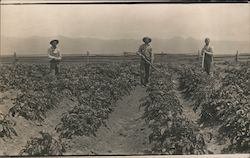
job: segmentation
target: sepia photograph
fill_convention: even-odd
[[[179,155],[192,157],[197,155],[214,157],[227,154],[225,157],[232,157],[237,154],[246,158],[250,156],[250,16],[250,3],[183,3],[159,4],[155,3],[119,4],[15,4],[3,0],[0,7],[1,14],[0,69],[0,156],[138,156],[157,157]]]

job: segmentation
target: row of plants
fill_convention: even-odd
[[[219,76],[218,72],[214,77],[211,77],[203,73],[202,69],[198,68],[198,66],[196,65],[192,66],[188,65],[189,66],[184,65],[180,68],[183,70],[178,73],[182,75],[179,76],[180,85],[179,87],[182,91],[185,99],[194,101],[193,106],[193,110],[196,111],[205,101],[206,103],[209,97],[215,89],[216,87],[216,80],[218,80]],[[204,115],[208,115],[206,114],[204,113]]]
[[[1,93],[10,89],[20,90],[20,92],[14,102],[14,106],[9,110],[9,114],[13,116],[21,116],[30,120],[43,121],[46,117],[46,113],[57,106],[60,106],[60,99],[64,96],[77,99],[78,105],[73,107],[62,116],[61,123],[55,128],[60,135],[59,140],[62,138],[70,138],[75,135],[94,135],[98,128],[103,124],[105,125],[105,121],[108,117],[109,113],[114,109],[115,102],[123,96],[128,94],[138,83],[139,80],[138,65],[129,63],[112,63],[106,64],[60,64],[60,74],[56,76],[49,75],[49,65],[37,64],[27,64],[5,65],[1,67],[0,84]],[[27,144],[20,154],[23,155],[61,155],[65,150],[61,141],[56,141],[49,133],[40,133],[42,137],[33,138],[27,142]],[[11,137],[12,134],[17,135],[14,129],[14,125],[5,118],[0,121],[0,132],[1,136]]]
[[[223,102],[220,106],[221,111],[224,115],[222,115],[222,119],[223,123],[220,129],[220,133],[226,136],[230,139],[231,144],[228,148],[223,151],[228,152],[234,151],[232,152],[249,153],[250,151],[250,62],[241,64],[239,68],[227,69],[224,71],[228,74],[222,79],[222,85],[220,93],[213,98],[219,99],[218,96],[221,96]],[[222,110],[224,105],[229,107],[225,110]]]
[[[199,131],[199,129],[193,122],[189,120],[183,115],[182,106],[179,101],[174,91],[172,79],[171,70],[168,66],[161,66],[160,68],[161,72],[153,72],[151,80],[149,85],[147,89],[148,95],[144,98],[143,98],[141,106],[145,108],[143,117],[146,121],[146,123],[152,131],[149,137],[149,141],[152,145],[152,149],[151,154],[156,154],[207,154],[208,152],[203,136]]]
[[[61,123],[57,126],[56,130],[60,133],[60,137],[65,138],[72,138],[72,136],[80,136],[84,135],[88,136],[90,135],[94,135],[98,128],[102,125],[106,125],[105,121],[113,110],[115,105],[115,102],[123,96],[129,94],[133,87],[137,85],[139,81],[137,77],[139,77],[138,71],[138,67],[136,66],[129,65],[129,63],[123,63],[118,65],[116,64],[107,64],[100,66],[96,66],[92,68],[92,71],[88,71],[86,75],[82,74],[85,79],[83,79],[84,83],[76,81],[75,83],[80,85],[69,86],[75,89],[71,89],[72,95],[76,97],[78,101],[78,104],[62,116]],[[75,82],[71,80],[69,84],[73,84]]]
[[[134,66],[129,63],[95,64],[67,64],[65,63],[60,65],[60,75],[56,76],[49,75],[49,67],[45,64],[25,64],[5,65],[1,66],[0,83],[0,91],[3,92],[11,89],[15,89],[21,91],[14,101],[14,105],[8,112],[13,116],[21,116],[27,119],[32,120],[43,121],[46,117],[46,112],[58,106],[58,105],[65,92],[69,93],[68,96],[77,98],[79,105],[63,116],[62,120],[62,124],[58,126],[57,130],[60,131],[63,137],[70,137],[71,133],[67,126],[74,125],[71,123],[67,123],[78,117],[83,117],[88,123],[81,122],[82,126],[76,126],[86,131],[85,134],[91,132],[102,124],[112,110],[112,103],[121,98],[123,95],[128,94],[132,87],[136,85],[138,81],[137,65]],[[85,124],[87,126],[92,125],[88,128],[85,128]],[[85,132],[77,132],[81,134]],[[72,121],[76,123],[77,125],[77,121]]]
[[[46,116],[46,112],[56,107],[60,99],[63,95],[64,90],[70,90],[72,96],[76,96],[82,105],[82,100],[89,96],[96,95],[101,95],[102,92],[104,95],[111,93],[112,99],[116,100],[120,98],[124,92],[122,91],[129,91],[129,87],[135,85],[137,80],[136,78],[136,72],[131,72],[133,68],[130,64],[95,64],[89,65],[81,64],[77,65],[69,64],[60,64],[61,74],[56,77],[49,75],[49,69],[48,65],[42,64],[17,64],[15,65],[5,65],[1,67],[0,82],[0,89],[2,92],[10,89],[20,90],[21,92],[15,100],[14,106],[9,111],[12,116],[20,115],[29,120],[34,120],[43,121]],[[103,88],[111,91],[103,93]],[[93,94],[97,92],[98,94]]]
[[[199,123],[209,126],[219,126],[220,139],[227,138],[230,140],[230,146],[222,151],[226,153],[241,152],[249,152],[250,142],[249,135],[250,137],[250,122],[249,118],[250,114],[249,91],[249,86],[247,85],[249,82],[249,73],[250,69],[249,65],[244,64],[239,68],[235,68],[225,69],[223,73],[227,74],[222,78],[217,77],[211,78],[205,74],[202,70],[195,68],[185,68],[185,72],[181,74],[180,82],[181,80],[181,87],[184,91],[184,95],[189,96],[194,102],[194,109],[201,108],[201,112],[200,116]],[[215,84],[219,82],[221,84]]]
[[[249,96],[250,94],[250,67],[249,69],[250,62],[245,62],[247,63],[242,63],[239,68],[233,67],[235,68],[229,68],[225,70],[225,73],[227,73],[227,75],[223,80],[223,85],[225,86],[232,85],[236,85],[240,87],[243,91],[244,95]]]
[[[58,93],[59,89],[57,85],[58,85],[58,81],[48,74],[49,69],[47,65],[39,64],[18,64],[14,65],[4,65],[1,67],[0,82],[0,91],[6,91],[10,89],[14,89],[20,91],[20,92],[14,100],[14,106],[9,110],[9,114],[13,116],[21,116],[25,118],[30,120],[34,120],[43,121],[46,116],[46,112],[56,106],[60,97],[61,93]],[[60,88],[63,89],[63,87]]]

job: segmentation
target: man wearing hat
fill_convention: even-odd
[[[150,44],[149,44],[152,40],[152,39],[148,37],[145,37],[141,40],[145,43],[143,44],[139,47],[139,48],[138,52],[142,55],[141,58],[140,64],[141,80],[141,84],[145,86],[146,86],[149,80],[150,70],[150,66],[149,61],[152,65],[153,59],[152,48]]]
[[[55,71],[55,74],[58,74],[59,72],[59,70],[58,65],[62,58],[59,48],[57,46],[59,42],[59,40],[54,40],[50,41],[50,43],[51,47],[48,50],[48,56],[50,63],[50,73],[52,73],[52,71]]]

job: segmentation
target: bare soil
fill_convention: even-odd
[[[199,109],[195,112],[193,109],[193,105],[192,107],[193,102],[190,100],[185,99],[183,95],[182,96],[182,91],[178,88],[180,83],[179,82],[177,78],[176,77],[173,81],[175,86],[175,93],[179,100],[181,105],[183,106],[183,113],[185,116],[187,118],[193,122],[199,127],[200,131],[200,132],[205,138],[207,148],[211,153],[216,154],[221,154],[221,151],[229,145],[229,143],[228,142],[220,143],[217,139],[219,135],[218,130],[219,127],[202,127],[202,126],[198,124],[198,120],[200,117],[200,109]]]
[[[150,149],[148,138],[150,131],[145,124],[144,120],[140,118],[144,112],[142,107],[139,111],[140,99],[147,95],[145,88],[138,86],[133,90],[129,96],[125,96],[122,100],[119,100],[116,104],[115,110],[111,113],[109,118],[107,121],[108,128],[104,126],[101,127],[96,134],[96,137],[92,136],[88,137],[84,136],[74,138],[69,140],[65,140],[67,145],[66,155],[98,155],[117,154],[121,155],[136,154],[141,154]],[[29,139],[39,136],[39,131],[45,131],[50,133],[54,137],[58,138],[58,134],[55,130],[56,125],[59,123],[63,113],[66,112],[76,104],[76,101],[66,97],[63,97],[58,107],[48,112],[44,122],[40,123],[28,120],[22,117],[11,117],[16,123],[15,129],[19,136],[13,136],[13,139],[6,138],[4,139],[0,139],[0,155],[18,155],[21,150],[23,149]],[[0,111],[5,114],[7,114],[9,109],[14,105],[13,100],[19,92],[11,90],[1,94]]]
[[[16,117],[11,117],[9,118],[16,122],[16,126],[14,126],[15,129],[18,135],[19,136],[13,136],[13,139],[6,138],[4,139],[0,139],[0,155],[18,155],[21,150],[23,149],[27,142],[30,138],[39,136],[39,131],[44,131],[48,132],[53,135],[51,136],[58,137],[58,133],[56,133],[55,128],[56,126],[59,122],[63,113],[69,110],[69,109],[76,103],[68,98],[62,98],[60,103],[58,107],[48,112],[47,115],[46,119],[41,123],[35,122],[30,120],[26,120],[26,119],[20,116]],[[13,99],[17,96],[18,92],[14,90],[10,90],[0,95],[4,98],[1,104],[0,102],[0,110],[2,113],[7,114],[9,109],[13,106],[14,106]]]
[[[130,94],[117,102],[114,110],[110,115],[107,121],[107,127],[103,126],[97,131],[96,136],[86,136],[74,137],[71,139],[65,139],[66,145],[66,151],[65,155],[131,155],[144,154],[151,149],[151,147],[148,141],[148,137],[151,131],[150,130],[145,123],[145,121],[141,118],[143,114],[144,110],[143,108],[139,109],[141,98],[147,96],[146,87],[137,86]],[[58,124],[63,114],[78,103],[73,98],[63,97],[60,102],[58,107],[48,112],[44,122],[40,123],[24,119],[23,117],[12,118],[16,123],[15,129],[19,136],[14,136],[13,139],[0,139],[0,155],[18,155],[19,153],[24,147],[30,138],[39,136],[39,131],[46,131],[50,133],[55,137],[58,137],[58,133],[54,130]],[[207,148],[215,154],[220,154],[223,148],[224,148],[229,144],[225,143],[219,143],[217,139],[218,133],[218,127],[200,127],[200,131],[206,138]],[[184,115],[190,120],[191,120],[199,126],[197,122],[200,112],[194,112],[192,108],[192,101],[187,100],[183,97],[182,92],[178,90],[179,82],[176,76],[174,80],[175,86],[175,92],[183,107]],[[0,112],[7,114],[9,109],[13,106],[13,100],[19,92],[15,90],[10,90],[4,93],[0,93]]]
[[[108,128],[104,126],[101,127],[96,134],[96,137],[94,136],[87,137],[83,136],[79,137],[75,137],[67,143],[68,145],[67,151],[66,155],[112,155],[116,154],[121,155],[138,154],[142,154],[146,151],[150,149],[150,145],[148,141],[148,137],[150,133],[150,131],[145,124],[144,120],[140,118],[143,114],[143,110],[142,108],[139,110],[140,101],[139,100],[147,95],[145,88],[138,86],[131,92],[130,96],[126,96],[121,100],[119,100],[116,104],[115,110],[111,113],[109,118],[107,121]]]

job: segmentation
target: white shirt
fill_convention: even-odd
[[[48,57],[51,61],[52,59],[61,60],[62,56],[60,52],[60,49],[56,47],[57,48],[49,47],[48,52]]]

